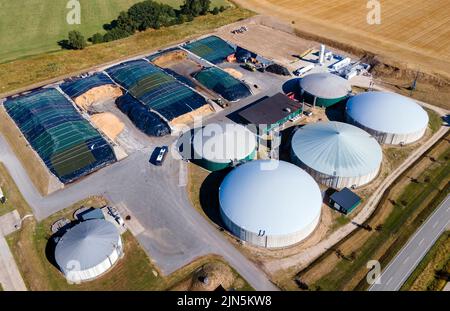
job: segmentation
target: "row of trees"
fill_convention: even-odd
[[[104,26],[106,34],[97,33],[88,39],[94,44],[112,41],[128,37],[138,31],[144,31],[148,29],[158,29],[162,27],[167,27],[191,21],[196,17],[211,13],[216,15],[227,9],[224,7],[216,7],[210,11],[211,0],[185,0],[182,6],[177,10],[166,4],[162,4],[151,0],[147,0],[136,4],[131,7],[125,12],[121,12],[117,19]],[[64,40],[63,47],[71,49],[84,49],[87,44],[85,38],[77,31],[73,31],[69,33],[69,40]]]

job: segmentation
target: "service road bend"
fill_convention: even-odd
[[[195,307],[196,310],[202,308],[207,309],[211,308],[211,307],[215,309],[220,308],[228,309],[240,307],[255,307],[272,306],[272,301],[271,296],[245,295],[223,295],[219,297],[189,297],[188,295],[184,295],[184,296],[177,298],[177,307]]]

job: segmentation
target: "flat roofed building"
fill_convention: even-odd
[[[277,128],[278,128],[291,119],[295,118],[302,114],[302,104],[291,99],[282,93],[279,93],[254,104],[240,112],[239,116],[248,122],[255,125],[266,125],[265,133],[260,134],[265,134],[270,132]]]
[[[361,198],[349,189],[348,188],[344,188],[340,191],[336,192],[330,196],[330,205],[335,209],[341,212],[346,215],[352,212],[361,202]]]

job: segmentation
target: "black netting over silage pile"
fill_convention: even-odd
[[[215,92],[220,95],[224,98],[229,101],[237,101],[244,98],[249,97],[251,94],[249,87],[245,84],[224,71],[215,67],[209,67],[211,68],[206,68],[195,74],[194,78],[207,88]]]
[[[106,85],[115,85],[113,81],[109,77],[103,73],[97,73],[93,75],[86,78],[75,78],[67,81],[60,85],[61,89],[70,97],[74,99],[94,88]]]
[[[81,116],[67,98],[55,89],[42,89],[26,95],[7,100],[4,105],[7,112],[15,122],[32,147],[39,155],[50,171],[64,183],[69,183],[98,169],[116,161],[112,148],[96,129],[85,119]]]
[[[169,127],[166,122],[161,119],[157,114],[153,112],[146,106],[141,103],[129,94],[127,94],[117,99],[116,102],[117,107],[125,114],[126,114],[136,127],[148,135],[158,137],[167,135],[171,132]]]
[[[207,104],[205,98],[195,91],[180,82],[160,68],[144,60],[125,62],[118,65],[107,69],[107,73],[119,84],[128,90],[131,95],[152,110],[164,117],[164,119],[170,121],[185,114],[190,113]]]
[[[219,64],[225,61],[229,55],[235,53],[235,50],[232,46],[222,39],[216,36],[210,36],[203,39],[193,42],[186,44],[184,48],[196,55],[214,64]]]

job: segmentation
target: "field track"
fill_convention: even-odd
[[[405,0],[387,1],[381,0],[381,25],[369,25],[366,18],[369,11],[366,7],[367,2],[360,0],[242,0],[235,0],[242,6],[262,14],[277,17],[289,22],[295,21],[295,27],[299,30],[369,51],[382,56],[384,60],[389,61],[394,64],[408,64],[408,68],[418,69],[431,73],[438,73],[450,78],[450,0]]]

